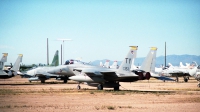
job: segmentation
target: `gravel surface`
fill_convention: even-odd
[[[197,81],[191,78],[186,84],[181,78],[179,83],[173,82],[164,82],[153,79],[149,81],[140,81],[129,83],[120,83],[120,91],[115,91],[111,88],[106,88],[101,91],[95,89],[97,88],[81,84],[81,90],[76,90],[77,83],[70,80],[67,84],[63,84],[62,81],[56,81],[53,79],[49,80],[44,84],[37,82],[29,83],[27,79],[18,76],[13,78],[7,79],[0,79],[0,112],[12,112],[10,111],[19,112],[51,112],[55,111],[57,112],[62,111],[73,112],[78,111],[80,112],[107,111],[134,112],[132,111],[149,112],[198,112],[200,109],[200,88],[197,88]]]

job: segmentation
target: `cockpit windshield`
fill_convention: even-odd
[[[77,63],[86,64],[88,63],[82,62],[79,60],[70,59],[66,61],[64,65],[68,65]]]
[[[70,59],[71,60],[67,60],[64,65],[74,64],[76,60]]]

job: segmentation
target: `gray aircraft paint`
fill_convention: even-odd
[[[17,75],[17,71],[19,70],[20,64],[20,63],[22,60],[23,55],[21,54],[20,53],[15,63],[14,64],[14,65],[11,69],[7,71],[9,73],[4,72],[6,71],[0,70],[0,78],[1,78],[5,79],[10,78],[16,75]],[[9,54],[5,53],[4,52],[3,58],[2,56],[1,62],[3,62],[3,63],[7,61],[7,55]]]

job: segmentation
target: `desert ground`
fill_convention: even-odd
[[[111,88],[104,88],[104,90],[98,90],[94,87],[90,87],[84,84],[81,84],[81,90],[76,90],[77,82],[70,81],[66,84],[63,84],[62,81],[57,81],[53,79],[47,80],[45,84],[41,84],[40,82],[35,82],[29,83],[27,79],[18,76],[8,79],[0,79],[0,112],[12,112],[10,111],[19,112],[58,112],[73,112],[77,111],[82,112],[91,112],[95,111],[99,112],[106,111],[135,112],[174,112],[199,112],[200,108],[200,88],[197,87],[197,81],[191,78],[187,83],[183,82],[183,78],[180,78],[180,82],[165,82],[154,79],[140,81],[129,83],[120,83],[120,91],[115,91]]]

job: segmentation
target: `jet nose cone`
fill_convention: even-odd
[[[72,76],[68,78],[71,80],[77,81],[79,78],[79,76]]]

